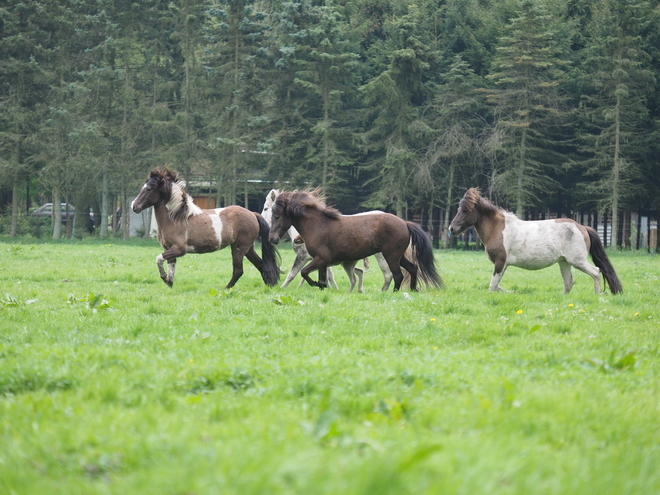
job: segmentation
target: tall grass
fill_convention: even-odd
[[[565,297],[558,266],[534,273],[510,268],[501,284],[513,293],[488,293],[492,266],[483,253],[436,252],[446,291],[381,293],[382,277],[375,265],[365,276],[365,294],[347,294],[348,279],[336,269],[341,291],[266,287],[252,265],[230,293],[222,289],[231,276],[230,251],[181,258],[172,290],[159,279],[154,259],[160,250],[154,242],[21,243],[0,241],[3,264],[0,276],[0,493],[33,494],[239,494],[256,493],[317,494],[488,493],[499,494],[558,493],[585,494],[658,493],[660,489],[660,366],[658,314],[660,259],[646,254],[610,253],[625,288],[624,295],[594,294],[591,278],[578,272],[573,292]],[[294,253],[283,245],[284,268],[290,267]]]

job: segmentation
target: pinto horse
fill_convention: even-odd
[[[191,197],[184,191],[185,182],[174,172],[164,167],[152,170],[142,189],[131,205],[134,212],[138,213],[153,205],[158,227],[158,240],[165,251],[156,258],[161,278],[169,287],[173,285],[177,258],[181,257],[188,253],[207,253],[219,250],[231,245],[233,265],[233,274],[226,288],[232,288],[243,273],[243,258],[246,257],[259,271],[265,284],[271,286],[278,284],[280,272],[278,265],[279,255],[276,248],[268,241],[269,227],[265,220],[258,214],[236,205],[223,208],[204,210],[194,204]],[[254,242],[259,237],[262,244],[262,258],[259,257],[254,248]],[[164,262],[168,263],[168,273],[163,268]]]
[[[496,206],[481,196],[478,188],[470,188],[459,203],[458,211],[449,227],[449,235],[458,235],[471,226],[475,226],[478,236],[484,244],[489,258],[495,266],[489,289],[493,291],[503,291],[499,284],[507,267],[512,266],[533,270],[549,267],[555,263],[559,264],[564,283],[564,293],[568,295],[573,285],[572,266],[594,278],[595,293],[601,293],[600,278],[601,272],[613,295],[621,293],[623,288],[595,230],[566,218],[552,220],[532,221],[524,221]],[[591,265],[586,258],[590,254],[595,265]]]
[[[394,290],[398,291],[404,277],[401,267],[410,273],[410,289],[417,290],[418,277],[424,284],[435,287],[442,287],[442,281],[436,270],[431,242],[420,226],[388,213],[351,215],[345,216],[335,209],[326,206],[321,195],[316,191],[281,192],[272,208],[272,225],[270,235],[270,241],[276,245],[292,225],[303,237],[312,261],[302,269],[301,275],[310,285],[325,288],[327,284],[327,267],[341,263],[347,273],[358,261],[381,251],[394,278]],[[412,244],[413,260],[406,259],[405,251]],[[320,273],[318,282],[312,280],[309,275],[315,269]]]
[[[287,232],[292,242],[292,246],[296,256],[293,264],[281,288],[286,288],[300,272],[307,262],[312,261],[312,256],[308,252],[303,239],[295,228],[292,225]],[[276,200],[280,193],[279,189],[271,189],[267,195],[261,214],[270,226],[272,223],[272,208]],[[347,271],[350,283],[350,287],[349,292],[352,292],[356,283],[356,275],[358,280],[358,291],[363,293],[363,279],[364,273],[368,268],[368,257],[364,261],[365,269],[355,266],[350,273]],[[384,277],[383,291],[387,290],[392,279],[392,274],[384,258],[381,253],[376,253],[375,257],[382,272]],[[334,275],[331,269],[327,268],[327,282],[330,287],[337,289],[338,287],[334,279]],[[372,211],[358,214],[373,214],[384,213],[380,211]],[[306,281],[302,278],[299,287]]]

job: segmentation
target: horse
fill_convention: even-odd
[[[361,259],[381,252],[394,279],[394,290],[398,291],[404,278],[401,267],[410,273],[410,289],[416,292],[418,277],[424,285],[440,288],[444,286],[435,266],[435,260],[430,240],[420,226],[388,213],[373,214],[343,215],[336,209],[327,207],[318,189],[313,191],[281,192],[272,208],[272,223],[269,240],[276,245],[292,225],[301,233],[312,261],[301,270],[301,275],[310,285],[324,289],[327,285],[327,267],[341,263],[347,272]],[[413,261],[404,256],[408,245],[412,243]],[[318,282],[311,279],[309,274],[317,269],[319,273]]]
[[[158,240],[165,251],[157,257],[156,262],[162,279],[169,287],[173,286],[177,258],[181,257],[188,253],[210,253],[231,246],[233,270],[232,276],[226,288],[231,289],[243,274],[243,258],[246,257],[259,271],[265,284],[272,287],[278,283],[280,274],[279,263],[279,254],[276,248],[269,240],[269,227],[266,221],[258,214],[236,205],[224,208],[208,209],[203,210],[195,204],[190,196],[184,191],[185,181],[175,172],[165,167],[153,169],[139,193],[131,205],[134,212],[138,213],[153,205],[158,229]],[[259,257],[254,248],[254,243],[258,237],[262,243],[262,258]],[[168,265],[168,273],[163,267],[165,261]]]
[[[308,252],[303,239],[295,228],[292,225],[287,232],[292,242],[292,247],[296,255],[294,262],[281,288],[286,288],[298,274],[307,262],[313,259]],[[356,283],[356,275],[359,282],[358,291],[363,293],[363,278],[364,272],[368,270],[368,258],[364,258],[365,269],[355,266],[350,273],[347,271],[350,283],[349,293],[353,291]],[[270,226],[272,222],[272,207],[280,193],[279,189],[271,189],[267,195],[262,211],[262,215]],[[382,272],[384,277],[384,284],[381,291],[385,291],[388,289],[392,279],[392,274],[384,258],[381,253],[376,253],[375,257]],[[334,275],[331,269],[327,268],[327,282],[330,287],[337,289],[338,287],[334,279]],[[379,211],[367,212],[361,214],[383,213]],[[298,287],[306,282],[303,278]]]
[[[601,272],[613,295],[622,293],[623,287],[605,251],[597,232],[593,229],[566,218],[537,221],[525,221],[518,219],[515,215],[496,206],[481,195],[479,188],[469,188],[460,201],[458,210],[449,227],[449,235],[458,235],[473,225],[480,239],[485,246],[488,257],[494,265],[494,271],[489,287],[489,291],[503,291],[499,284],[507,267],[512,266],[533,270],[545,268],[558,262],[563,279],[565,294],[569,294],[574,284],[571,266],[593,277],[596,294],[601,292],[600,277]],[[595,265],[591,265],[586,257],[590,254]]]

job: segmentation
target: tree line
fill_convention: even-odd
[[[99,236],[107,237],[112,213],[119,207],[123,237],[128,237],[128,203],[153,167],[168,164],[188,178],[197,178],[217,205],[244,204],[271,187],[296,188],[319,186],[341,211],[381,208],[405,217],[415,214],[426,224],[445,224],[466,188],[479,185],[490,198],[524,218],[546,212],[590,211],[612,215],[612,245],[622,244],[616,224],[620,212],[660,209],[659,125],[660,113],[660,2],[632,0],[184,0],[93,0],[7,0],[0,9],[0,197],[11,235],[16,235],[19,219],[43,197],[74,204],[77,211],[95,210]],[[66,235],[56,217],[52,237]]]

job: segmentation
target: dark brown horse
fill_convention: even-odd
[[[600,275],[602,274],[612,293],[621,293],[623,288],[595,230],[566,218],[538,221],[524,221],[496,206],[481,196],[478,188],[470,188],[460,202],[458,211],[449,227],[450,235],[459,234],[471,226],[475,226],[480,239],[484,244],[489,258],[495,265],[494,271],[490,284],[490,291],[502,291],[499,283],[508,265],[534,270],[544,268],[558,262],[564,282],[564,293],[569,293],[573,285],[571,266],[588,274],[593,278],[596,293],[600,293]],[[589,253],[596,267],[592,266],[587,259]]]
[[[399,290],[403,279],[402,267],[411,274],[410,289],[417,290],[418,277],[424,284],[435,287],[442,287],[442,281],[436,270],[432,246],[428,237],[419,225],[405,221],[394,215],[386,213],[343,216],[336,209],[327,207],[318,191],[281,192],[272,208],[271,242],[277,244],[290,227],[294,226],[302,236],[313,260],[301,270],[301,275],[310,285],[325,288],[327,284],[327,266],[341,264],[348,272],[358,261],[381,251],[395,280],[394,291]],[[411,243],[414,261],[407,259],[404,254]],[[315,270],[319,271],[319,282],[313,281],[308,274]]]
[[[158,227],[158,239],[164,250],[156,259],[161,278],[169,287],[173,285],[177,258],[181,257],[188,253],[207,253],[222,249],[231,244],[233,267],[232,277],[226,287],[230,289],[243,274],[243,258],[246,257],[261,273],[263,281],[271,287],[278,283],[280,272],[278,265],[279,256],[275,247],[269,241],[269,226],[260,215],[239,206],[233,206],[208,210],[203,210],[194,204],[191,197],[184,191],[185,183],[176,173],[164,167],[152,170],[142,189],[132,204],[133,211],[137,213],[153,205]],[[262,242],[262,260],[254,249],[254,242],[259,237]],[[164,270],[163,265],[166,260],[168,264],[168,274]]]

